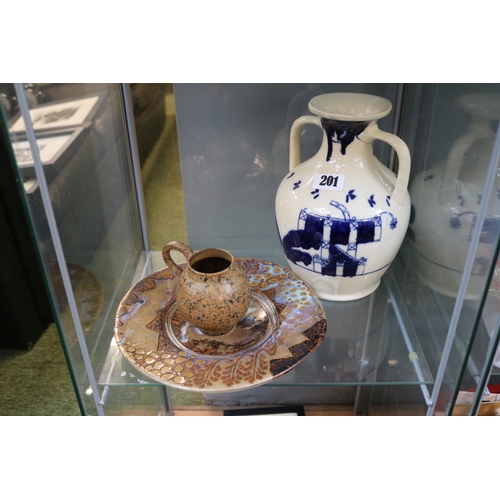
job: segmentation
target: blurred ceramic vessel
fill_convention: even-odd
[[[410,187],[413,211],[410,226],[412,233],[412,243],[421,279],[435,291],[449,297],[456,297],[459,289],[482,196],[486,176],[496,136],[492,129],[492,122],[500,119],[500,94],[467,94],[457,98],[457,105],[468,117],[467,131],[454,142],[446,159],[433,164],[414,178]],[[500,217],[497,205],[498,198],[494,194],[489,200],[486,217],[466,291],[465,299],[476,299],[484,287],[485,276],[491,260],[492,248],[496,241],[497,227]],[[500,178],[497,171],[493,192],[500,193]]]

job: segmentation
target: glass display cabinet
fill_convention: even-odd
[[[144,93],[133,84],[14,84],[11,93],[3,93],[3,119],[17,165],[16,174],[64,350],[83,415],[172,415],[176,403],[192,396],[194,403],[219,407],[257,405],[349,405],[354,415],[395,414],[402,409],[413,415],[457,415],[498,414],[500,295],[498,256],[500,237],[500,139],[497,130],[500,113],[500,84],[174,84],[175,122],[165,123],[164,93],[158,99],[154,86]],[[409,228],[401,250],[374,294],[349,302],[321,301],[327,319],[327,332],[319,347],[292,370],[264,384],[226,393],[187,393],[148,376],[123,355],[114,338],[115,315],[121,300],[135,283],[164,267],[160,247],[170,239],[181,239],[195,250],[207,247],[225,248],[238,258],[252,258],[287,266],[276,228],[274,206],[277,187],[288,171],[290,126],[297,117],[310,114],[306,105],[313,96],[331,92],[360,92],[390,99],[394,110],[379,122],[380,128],[400,136],[410,148],[412,160],[410,187],[412,210]],[[301,136],[302,154],[307,158],[317,151],[322,137],[319,130],[305,126]],[[146,182],[153,185],[159,198],[172,202],[167,211],[155,212],[142,188]],[[397,173],[397,158],[390,146],[375,141],[375,155]],[[149,175],[154,168],[173,169],[167,152],[179,150],[178,175]],[[150,237],[151,216],[161,219],[160,236]]]

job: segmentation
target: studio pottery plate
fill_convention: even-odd
[[[253,259],[236,259],[239,265],[244,269],[252,287],[252,300],[246,315],[233,330],[226,334],[215,337],[205,335],[180,317],[173,292],[177,280],[168,268],[160,270],[139,281],[121,301],[115,319],[115,337],[118,345],[125,357],[138,369],[156,381],[175,388],[193,391],[215,393],[236,391],[253,387],[269,382],[285,374],[294,368],[318,347],[326,334],[326,320],[322,304],[309,286],[290,270],[274,263]]]

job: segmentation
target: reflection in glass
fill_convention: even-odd
[[[500,118],[500,94],[468,94],[457,97],[456,104],[468,117],[467,131],[455,140],[446,158],[429,166],[415,178],[410,189],[413,212],[410,226],[413,233],[413,245],[422,279],[432,288],[438,292],[451,297],[456,297],[460,284],[481,199],[488,166],[496,136],[491,126]],[[490,200],[476,258],[467,290],[466,299],[478,298],[484,285],[484,278],[488,270],[488,258],[496,242],[495,235],[500,213],[496,212],[496,194],[500,193],[500,178],[497,174],[493,190],[495,194]]]
[[[57,324],[72,376],[78,388],[77,395],[83,412],[93,414],[103,411],[96,406],[95,390],[88,390],[93,380],[88,374],[89,362],[95,375],[100,372],[112,336],[114,312],[122,295],[127,289],[142,251],[138,215],[128,151],[128,142],[123,110],[123,99],[119,84],[48,84],[43,86],[45,98],[43,103],[32,102],[29,111],[36,140],[42,162],[42,171],[34,168],[33,153],[25,150],[28,145],[27,127],[20,112],[10,116],[9,127],[14,151],[18,152],[19,176],[25,184],[32,186],[26,193],[26,201],[49,287]],[[69,277],[69,290],[63,282],[65,275]]]

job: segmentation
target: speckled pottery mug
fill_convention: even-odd
[[[205,334],[216,336],[228,333],[245,315],[250,304],[251,296],[251,289],[250,284],[243,270],[236,262],[232,254],[227,250],[215,248],[203,249],[195,252],[187,245],[177,241],[166,243],[163,249],[162,255],[166,265],[179,278],[174,292],[180,316]],[[170,254],[172,250],[176,250],[183,254],[187,261],[187,265],[183,269],[174,262]]]

